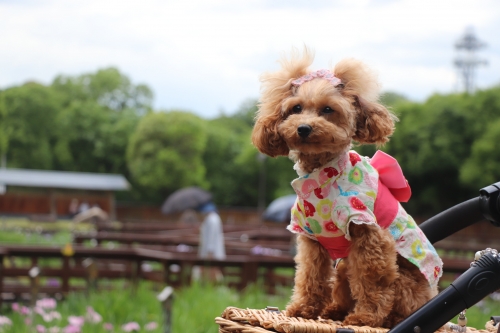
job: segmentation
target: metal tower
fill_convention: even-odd
[[[464,34],[455,44],[455,48],[458,52],[458,56],[453,63],[460,73],[460,75],[464,90],[469,93],[472,93],[475,88],[474,80],[476,67],[480,65],[488,65],[486,60],[477,58],[475,52],[481,48],[485,47],[487,44],[479,40],[471,27],[466,29]]]

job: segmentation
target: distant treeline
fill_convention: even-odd
[[[251,144],[250,137],[256,106],[256,100],[247,100],[231,116],[223,115],[209,121],[184,110],[152,110],[153,92],[145,85],[133,84],[129,78],[114,67],[78,76],[57,76],[50,85],[30,82],[0,91],[0,155],[4,157],[9,168],[21,168],[110,173],[124,174],[133,186],[131,191],[119,194],[118,199],[159,203],[174,190],[195,184],[213,192],[217,204],[227,206],[257,206],[260,194],[264,193],[266,203],[279,196],[293,193],[290,183],[296,175],[292,168],[293,163],[285,157],[274,159],[262,157]],[[407,205],[410,212],[424,216],[433,214],[476,195],[479,188],[500,180],[500,86],[472,94],[433,95],[425,103],[413,103],[394,93],[388,93],[383,96],[383,103],[392,107],[400,119],[392,140],[382,149],[398,159],[413,190],[413,197]],[[369,156],[375,151],[376,147],[357,147],[359,151]]]

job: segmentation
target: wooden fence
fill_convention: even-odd
[[[38,293],[63,296],[74,290],[80,290],[95,287],[98,279],[127,279],[131,281],[134,289],[139,279],[144,279],[159,282],[166,285],[177,287],[190,284],[191,278],[191,273],[194,266],[207,267],[218,267],[233,280],[229,282],[230,286],[242,289],[251,284],[261,280],[268,291],[272,292],[276,285],[284,281],[290,282],[291,278],[287,279],[275,271],[280,268],[292,268],[294,264],[290,256],[276,256],[228,255],[224,261],[205,259],[201,259],[194,253],[176,253],[148,248],[133,247],[114,249],[108,249],[100,247],[93,248],[74,245],[69,254],[60,248],[51,247],[17,246],[0,247],[0,292],[2,296],[0,301],[27,299],[34,298]],[[15,265],[5,265],[4,262],[12,262],[12,258],[29,258],[29,263],[19,267]],[[49,285],[40,283],[40,278],[52,278],[57,280],[57,285]],[[157,269],[146,268],[145,263],[159,263],[161,268]],[[85,286],[70,283],[75,279],[86,280]],[[50,265],[42,263],[42,259],[51,258]],[[24,277],[24,283],[20,283],[20,277]]]
[[[26,246],[0,246],[0,286],[1,300],[8,301],[16,299],[31,299],[39,293],[63,296],[73,290],[87,290],[95,288],[99,279],[128,279],[133,289],[141,278],[176,287],[190,284],[193,267],[217,267],[221,269],[228,285],[241,289],[257,281],[262,282],[268,292],[273,292],[277,285],[291,285],[293,281],[292,237],[290,233],[282,227],[273,227],[262,225],[223,225],[227,257],[224,261],[199,259],[197,255],[198,230],[189,225],[159,223],[125,223],[119,227],[101,224],[98,231],[87,234],[74,234],[74,244],[70,248]],[[443,260],[445,273],[455,275],[464,272],[470,265],[475,251],[494,246],[491,237],[484,241],[465,232],[461,232],[435,244]],[[498,230],[487,224],[478,226],[494,236]],[[283,268],[288,268],[289,274],[283,274]],[[47,283],[56,280],[56,284]]]

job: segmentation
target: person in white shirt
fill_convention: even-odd
[[[198,254],[200,258],[212,258],[220,260],[224,260],[226,257],[224,242],[224,238],[221,219],[214,204],[210,203],[203,206],[199,209],[200,213],[205,214],[205,217],[200,228],[200,241]]]
[[[200,227],[200,232],[198,254],[199,257],[205,259],[211,259],[224,260],[226,256],[223,231],[222,226],[222,222],[215,205],[211,202],[203,205],[196,210],[204,216],[203,222]],[[194,269],[193,276],[194,279],[198,279],[202,276],[212,281],[222,281],[223,275],[220,269],[216,267],[209,267],[201,270],[197,269]]]

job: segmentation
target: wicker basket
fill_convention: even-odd
[[[215,318],[215,322],[219,325],[219,333],[267,333],[271,332],[288,333],[385,333],[390,330],[383,328],[375,328],[364,326],[350,326],[342,325],[341,322],[329,320],[310,320],[301,318],[287,317],[283,311],[276,311],[248,309],[241,309],[234,307],[227,307],[220,317]],[[492,321],[488,321],[486,325],[485,329],[479,330],[471,327],[467,327],[467,332],[478,333],[490,333],[497,332],[497,328]],[[443,328],[442,332],[446,331]]]

